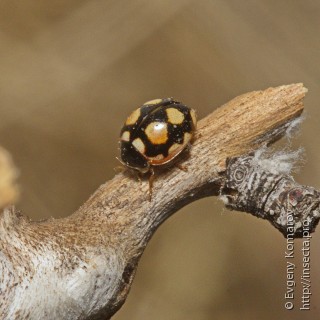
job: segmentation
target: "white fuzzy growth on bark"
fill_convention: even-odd
[[[286,131],[285,136],[288,142],[288,147],[282,150],[275,151],[265,146],[259,149],[255,152],[252,164],[260,167],[264,170],[273,174],[278,174],[287,175],[292,174],[292,172],[298,169],[297,164],[303,160],[303,155],[304,149],[302,148],[293,151],[289,149],[292,138],[299,132],[300,126],[304,119],[304,115],[292,120]]]
[[[286,131],[285,137],[290,141],[290,139],[300,132],[300,127],[302,123],[305,119],[305,117],[306,116],[302,115],[297,118],[292,120]]]
[[[119,259],[119,252],[110,249],[97,253],[94,248],[87,248],[82,260],[78,261],[76,269],[63,268],[64,263],[62,255],[49,249],[45,243],[32,251],[18,235],[14,227],[7,226],[18,222],[12,220],[12,212],[6,208],[0,227],[0,242],[5,246],[6,252],[15,253],[24,253],[23,260],[29,263],[18,265],[22,258],[16,257],[14,265],[0,249],[0,291],[2,300],[0,304],[0,316],[1,320],[24,319],[46,319],[51,320],[66,319],[87,319],[94,318],[105,306],[107,301],[111,300],[121,281],[124,265]]]
[[[301,148],[294,151],[285,150],[275,151],[271,151],[265,147],[263,147],[256,151],[253,159],[252,164],[258,166],[265,171],[269,172],[273,174],[290,174],[293,170],[297,169],[296,164],[302,160],[303,149]]]

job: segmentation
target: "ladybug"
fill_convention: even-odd
[[[193,137],[196,127],[197,120],[195,110],[188,107],[172,98],[157,99],[146,102],[140,107],[131,113],[124,124],[120,134],[120,149],[121,159],[119,159],[124,165],[141,173],[151,172],[151,178],[149,179],[150,187],[150,195],[151,193],[151,188],[154,172],[153,168],[166,165],[170,163],[184,150],[189,146]]]

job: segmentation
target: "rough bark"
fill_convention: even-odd
[[[148,180],[146,176],[140,183],[129,170],[118,174],[111,180],[101,186],[78,211],[68,217],[40,222],[30,222],[12,207],[6,208],[0,216],[0,319],[109,319],[123,304],[129,291],[139,259],[150,238],[162,222],[184,205],[206,196],[217,195],[226,182],[226,169],[227,159],[247,154],[282,137],[293,121],[300,116],[303,110],[303,99],[307,90],[300,83],[247,93],[237,97],[213,112],[199,122],[197,134],[192,147],[181,161],[182,165],[188,168],[187,172],[174,167],[156,171],[152,200],[148,200]]]
[[[306,237],[315,230],[320,218],[320,192],[312,187],[300,185],[287,173],[282,174],[278,168],[268,168],[269,164],[265,165],[264,162],[270,159],[257,156],[259,152],[253,155],[231,158],[228,162],[225,178],[221,191],[221,195],[226,205],[230,209],[247,212],[259,218],[266,219],[286,237],[294,238],[301,237]],[[279,165],[279,159],[276,158],[272,160]]]

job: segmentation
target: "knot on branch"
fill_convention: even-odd
[[[221,195],[227,206],[230,209],[247,212],[259,217],[267,220],[279,230],[283,235],[292,234],[296,237],[302,237],[304,232],[313,232],[319,221],[320,217],[320,192],[312,187],[301,185],[294,181],[292,175],[277,172],[271,168],[269,170],[258,161],[254,154],[247,156],[237,157],[227,160],[226,179],[221,191]]]

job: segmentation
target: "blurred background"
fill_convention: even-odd
[[[33,219],[66,216],[75,211],[99,186],[114,175],[113,168],[118,165],[116,160],[118,135],[123,122],[130,111],[150,99],[172,96],[197,109],[200,118],[239,94],[278,85],[303,82],[309,90],[305,103],[306,118],[292,148],[303,146],[305,150],[305,165],[295,176],[297,181],[320,188],[320,151],[319,147],[320,123],[319,101],[320,97],[320,2],[309,0],[278,1],[274,0],[249,1],[223,0],[204,1],[186,0],[115,0],[109,1],[89,0],[55,0],[47,1],[25,0],[1,0],[0,6],[0,145],[9,150],[20,172],[19,183],[22,191],[18,207]],[[319,230],[313,235],[312,250],[312,286],[311,311],[299,311],[302,287],[298,284],[295,290],[296,306],[292,312],[284,309],[286,284],[285,239],[266,222],[246,214],[227,211],[217,198],[207,198],[185,207],[163,224],[152,239],[143,256],[130,294],[126,303],[113,319],[119,320],[130,319],[206,320],[215,319],[314,319],[319,315],[320,284]],[[295,278],[298,283],[302,270],[301,241],[297,240],[295,248],[296,264]]]

